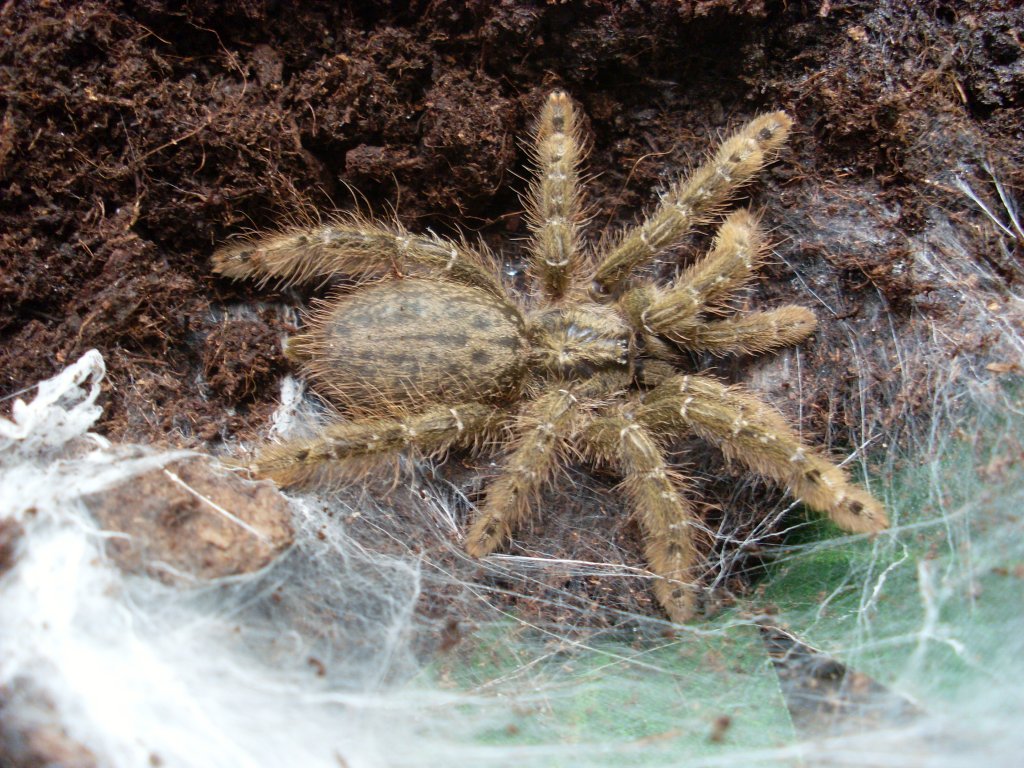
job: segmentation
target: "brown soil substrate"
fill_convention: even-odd
[[[949,184],[949,173],[978,173],[986,162],[1011,189],[1023,185],[1024,12],[1010,2],[785,3],[750,1],[396,3],[368,11],[333,3],[6,2],[0,16],[0,395],[20,392],[95,346],[108,361],[102,433],[115,440],[232,451],[265,435],[287,365],[280,343],[309,294],[225,281],[210,274],[210,253],[226,237],[355,207],[397,217],[411,229],[480,237],[514,267],[521,257],[524,138],[544,94],[555,87],[566,88],[587,115],[590,226],[594,232],[633,221],[673,172],[690,167],[722,132],[763,110],[786,108],[799,126],[788,150],[750,191],[777,246],[755,301],[809,303],[808,286],[824,307],[816,337],[803,347],[800,392],[780,368],[758,368],[756,386],[831,446],[849,448],[852,428],[898,441],[907,415],[924,406],[925,391],[899,371],[899,339],[915,318],[953,318],[957,299],[916,269],[907,239],[924,228],[936,209],[975,232],[976,254],[1009,285],[1019,278],[1021,253],[997,248],[976,209]],[[711,522],[728,505],[755,519],[765,487],[744,485],[701,450],[688,456]],[[950,328],[953,347],[982,357],[997,333]],[[524,534],[526,549],[580,555],[572,544],[539,547],[541,528]],[[639,565],[635,531],[618,522],[592,544],[625,536]],[[750,360],[714,364],[724,377],[749,378]],[[850,364],[851,333],[867,348],[867,370]],[[620,596],[627,610],[651,603]],[[867,423],[860,411],[864,391],[871,407]]]
[[[1010,249],[950,181],[958,173],[995,201],[986,166],[1012,191],[1024,185],[1024,13],[1015,2],[772,2],[764,0],[694,0],[349,4],[310,2],[8,2],[0,4],[0,396],[17,394],[96,347],[108,362],[102,430],[110,439],[230,452],[265,435],[287,365],[279,345],[308,294],[227,282],[210,273],[210,253],[225,237],[355,207],[397,217],[412,229],[480,237],[515,267],[526,228],[519,199],[527,154],[521,142],[546,91],[565,87],[587,115],[590,223],[595,231],[633,221],[672,172],[689,167],[722,132],[767,109],[787,109],[799,126],[789,148],[750,192],[777,244],[757,297],[769,305],[818,299],[819,331],[803,348],[799,390],[779,366],[751,369],[749,360],[717,364],[722,376],[749,380],[831,446],[849,448],[852,428],[896,444],[906,437],[907,417],[927,407],[925,383],[900,369],[916,319],[945,323],[946,354],[984,360],[1000,331],[958,327],[958,297],[916,264],[909,243],[941,214],[973,234],[971,253],[1001,285],[981,286],[998,298],[1022,276],[1020,242]],[[550,500],[547,520],[523,535],[521,552],[640,564],[641,546],[608,490],[615,482],[573,470],[577,492]],[[540,599],[516,606],[525,616],[555,623],[581,621],[558,612],[567,592],[586,605],[658,614],[642,584],[549,574],[504,582],[490,574],[491,586]],[[724,508],[738,510],[737,531],[764,507],[765,486],[745,484],[700,448],[686,455],[713,529]],[[440,645],[456,643],[460,620],[439,586],[422,610],[442,627]],[[58,733],[47,745],[28,745],[18,764],[35,765],[68,751]],[[479,465],[454,457],[445,471],[470,491],[479,487]],[[437,547],[455,573],[475,574],[428,536],[404,541],[412,552]],[[0,573],[16,553],[17,530],[0,530]],[[732,556],[735,572],[718,595],[745,588],[740,571],[755,551]],[[415,525],[398,504],[394,524],[407,533]],[[858,340],[865,365],[851,364],[852,337]],[[996,359],[988,370],[1013,372],[1015,363]]]

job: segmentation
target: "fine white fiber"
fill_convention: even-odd
[[[185,587],[123,572],[106,554],[105,541],[121,534],[102,530],[92,519],[83,499],[189,454],[113,445],[88,431],[101,412],[96,403],[104,370],[100,354],[91,351],[58,376],[41,384],[35,400],[15,403],[12,420],[0,423],[4,440],[0,461],[3,531],[15,540],[0,586],[0,679],[6,747],[14,759],[28,759],[41,744],[50,756],[58,742],[66,764],[112,766],[337,766],[481,764],[544,764],[573,752],[547,718],[552,709],[575,705],[577,691],[566,687],[564,661],[588,646],[545,634],[509,640],[507,621],[479,627],[481,638],[464,658],[434,665],[419,651],[426,625],[415,614],[423,577],[418,559],[370,552],[346,535],[344,522],[363,513],[338,501],[330,505],[294,502],[295,543],[281,558],[261,571]],[[649,652],[596,651],[604,663],[626,664],[622,695],[636,698]],[[618,734],[584,750],[595,758],[636,748]],[[451,531],[451,510],[436,499],[441,527]],[[582,691],[597,684],[590,675],[576,682]],[[527,730],[534,732],[514,745],[505,739]],[[635,670],[629,655],[646,658]]]
[[[936,209],[919,232],[902,236],[908,264],[954,312],[937,316],[913,309],[895,323],[882,295],[853,321],[825,304],[855,383],[832,393],[855,418],[853,472],[873,465],[872,492],[885,499],[895,526],[874,538],[844,536],[780,502],[759,512],[767,527],[742,529],[727,515],[704,535],[723,543],[706,585],[723,594],[747,552],[762,551],[768,572],[751,595],[733,596],[708,619],[674,628],[648,603],[650,574],[605,535],[611,495],[598,482],[570,468],[573,498],[545,523],[552,538],[598,538],[574,560],[537,550],[472,561],[461,552],[472,487],[430,477],[430,465],[407,462],[390,497],[371,488],[290,500],[295,542],[272,563],[253,573],[176,585],[122,570],[108,555],[107,542],[126,534],[101,529],[83,500],[191,454],[112,444],[92,432],[105,364],[97,351],[86,354],[0,421],[0,729],[8,750],[61,743],[64,765],[196,767],[530,765],[845,766],[1016,766],[1023,751],[1024,671],[1024,427],[1024,316],[1020,298],[978,254],[976,235]],[[1014,258],[1019,221],[1007,189],[949,179],[998,245],[999,259]],[[854,244],[896,239],[867,195],[831,220],[829,236]],[[300,435],[317,416],[298,384],[286,378],[274,433]],[[796,352],[783,362],[798,391],[805,371]],[[595,598],[606,591],[636,599],[598,608]],[[814,302],[816,276],[796,273]],[[509,610],[510,595],[537,611]]]
[[[276,564],[260,573],[211,583],[200,589],[181,589],[123,573],[104,556],[105,533],[90,519],[82,498],[189,454],[182,452],[148,453],[137,448],[113,446],[87,431],[101,412],[96,402],[104,369],[102,357],[93,350],[58,376],[41,384],[35,400],[15,403],[10,421],[0,421],[0,493],[3,522],[18,526],[13,562],[0,581],[0,680],[7,728],[22,727],[33,737],[55,727],[101,766],[385,765],[382,748],[395,758],[417,753],[423,740],[412,740],[422,714],[446,703],[446,694],[387,696],[381,692],[386,679],[410,677],[407,629],[419,582],[415,564],[325,544],[313,550],[300,543]],[[333,595],[305,592],[325,575],[317,569],[329,569]]]

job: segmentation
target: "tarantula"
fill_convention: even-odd
[[[706,375],[681,373],[687,351],[720,355],[762,353],[801,342],[816,328],[813,312],[799,305],[726,316],[730,300],[753,279],[764,249],[756,217],[744,209],[731,213],[720,226],[711,249],[665,286],[636,272],[679,244],[695,223],[705,222],[774,156],[787,137],[792,121],[783,111],[759,116],[726,140],[703,166],[671,185],[649,216],[596,253],[584,243],[579,118],[566,92],[550,93],[533,132],[534,175],[526,200],[530,233],[527,274],[537,294],[522,300],[505,290],[496,259],[467,244],[352,215],[319,226],[274,234],[222,248],[213,256],[214,270],[224,276],[297,283],[343,276],[356,283],[316,307],[305,332],[291,339],[286,350],[319,392],[353,417],[327,426],[319,436],[265,447],[250,466],[255,475],[292,487],[366,472],[405,449],[438,456],[453,448],[501,451],[499,468],[468,530],[464,547],[477,558],[493,552],[535,513],[538,496],[562,463],[572,458],[613,467],[641,524],[656,596],[673,621],[683,622],[695,614],[696,514],[686,497],[686,478],[666,461],[665,448],[680,435],[691,433],[719,447],[727,459],[786,486],[792,494],[849,532],[873,533],[889,525],[883,506],[823,455],[802,442],[777,411],[747,391]]]

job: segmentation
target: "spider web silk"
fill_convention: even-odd
[[[375,494],[294,499],[295,544],[262,571],[183,589],[121,572],[105,555],[106,533],[90,518],[82,499],[183,456],[110,443],[88,431],[101,413],[96,401],[104,371],[102,356],[90,351],[0,422],[0,532],[18,531],[0,578],[0,689],[2,733],[60,733],[102,766],[451,765],[685,765],[1011,766],[1019,762],[1024,670],[1024,447],[1022,300],[979,254],[975,234],[939,212],[909,242],[914,266],[957,311],[951,319],[919,313],[897,327],[880,297],[873,341],[838,319],[860,387],[852,394],[860,440],[853,469],[872,458],[871,490],[886,502],[895,526],[873,539],[849,536],[780,507],[762,511],[790,528],[759,588],[704,622],[673,629],[650,610],[621,608],[612,620],[595,624],[593,596],[611,579],[633,581],[642,600],[649,574],[610,542],[601,557],[555,560],[539,552],[472,563],[460,554],[467,504],[457,487],[423,475],[403,508],[380,505]],[[993,176],[967,168],[945,180],[998,245],[1000,262],[1019,270],[1020,228],[1011,197]],[[884,210],[870,221],[857,212],[874,205],[868,195],[836,211],[831,227],[842,238],[886,237]],[[534,616],[504,610],[495,596],[527,588],[547,610]],[[574,525],[585,528],[604,502],[605,489],[583,485]],[[761,543],[757,528],[722,554],[727,559]],[[299,429],[308,413],[280,415],[278,430]],[[740,536],[726,519],[710,536]],[[987,344],[964,354],[964,340],[980,335]],[[882,368],[898,372],[883,380],[870,374]],[[289,389],[298,411],[307,406]]]

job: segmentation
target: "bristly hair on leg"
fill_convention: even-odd
[[[532,151],[535,169],[527,198],[527,216],[532,236],[530,250],[531,270],[544,298],[555,302],[570,293],[581,270],[582,252],[580,226],[583,217],[578,168],[583,154],[577,115],[571,101],[565,91],[554,91],[546,101],[536,122]]]

